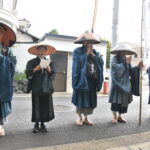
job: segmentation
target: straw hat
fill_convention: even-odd
[[[137,53],[127,44],[123,43],[119,43],[111,50],[111,54],[118,54],[120,52],[125,52],[127,56],[128,55],[133,55]]]
[[[0,22],[0,26],[1,30],[3,30],[5,32],[4,35],[2,42],[4,46],[9,47],[11,47],[16,41],[16,35],[14,31],[8,26]]]
[[[100,43],[100,41],[96,39],[94,35],[93,34],[89,32],[86,32],[84,33],[77,38],[74,43],[77,44],[83,44],[84,41],[87,41],[92,44],[96,44]]]
[[[55,53],[56,49],[54,47],[44,43],[40,43],[38,44],[33,46],[28,49],[28,51],[29,53],[34,55],[38,55],[39,52],[38,47],[43,46],[47,47],[46,48],[46,50],[44,54],[47,55],[49,55]]]

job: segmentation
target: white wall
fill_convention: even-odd
[[[55,47],[57,51],[58,50],[72,52],[73,52],[74,49],[81,46],[81,44],[76,44],[72,43],[75,41],[71,40],[62,39],[54,38],[46,38],[44,42],[49,44]],[[103,43],[101,44],[94,44],[93,47],[102,54],[104,59],[107,58],[105,57],[106,55],[107,44]]]
[[[33,42],[33,40],[30,36],[19,31],[17,31],[17,42]]]
[[[15,44],[12,48],[12,50],[17,59],[16,71],[22,72],[24,71],[26,67],[27,61],[35,57],[35,56],[28,53],[28,48],[29,48],[34,44]]]
[[[67,71],[67,79],[66,88],[66,92],[71,93],[72,91],[72,53],[68,53],[68,58]]]
[[[28,49],[32,46],[36,44],[33,43],[29,44],[17,43],[15,44],[14,44],[12,48],[11,48],[13,52],[17,59],[16,71],[20,72],[24,72],[24,71],[26,67],[27,61],[35,57],[37,57],[28,53]],[[17,42],[33,42],[32,36],[31,38],[30,36],[19,31],[17,31]]]
[[[46,38],[44,42],[49,44],[55,47],[57,51],[58,50],[63,51],[73,52],[74,49],[78,46],[80,46],[78,44],[74,44],[72,40],[63,39],[53,38],[47,38],[47,40]]]

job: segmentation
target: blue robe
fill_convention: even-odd
[[[109,102],[113,104],[118,104],[122,107],[128,107],[128,104],[131,103],[132,99],[132,94],[139,96],[139,69],[138,67],[134,67],[132,68],[130,64],[129,66],[126,62],[125,57],[117,56],[113,56],[111,62],[111,86],[110,91]]]
[[[86,48],[83,46],[75,49],[73,53],[73,57],[72,76],[72,84],[73,90],[72,103],[79,108],[95,108],[97,105],[97,97],[96,92],[100,91],[102,86],[103,80],[103,62],[102,58],[98,52],[94,49],[93,50],[94,55],[95,53],[94,60],[97,67],[97,72],[98,76],[97,79],[92,79],[88,78],[86,74],[87,60],[88,56],[86,53]]]
[[[11,103],[13,92],[13,77],[15,69],[16,61],[16,57],[14,56],[13,55],[10,49],[7,48],[7,52],[4,53],[2,50],[3,47],[0,42],[0,124],[4,123],[2,122],[3,118],[4,120],[8,114],[11,113]]]

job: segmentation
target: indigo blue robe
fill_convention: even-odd
[[[139,69],[138,67],[134,67],[132,68],[130,64],[129,66],[126,62],[126,57],[121,57],[123,56],[115,55],[117,56],[113,56],[111,62],[111,85],[110,89],[109,102],[115,104],[119,104],[123,107],[128,107],[128,104],[131,103],[132,99],[132,94],[139,96]]]
[[[87,51],[85,47],[83,46],[75,49],[73,53],[73,57],[72,76],[72,84],[73,90],[72,103],[79,108],[95,108],[97,105],[97,97],[96,92],[100,91],[102,86],[103,80],[103,62],[102,58],[98,52],[94,49],[93,50],[94,55],[95,53],[94,60],[97,67],[97,71],[98,77],[97,79],[91,79],[86,76],[86,72],[87,60],[88,56],[86,53]]]
[[[7,47],[7,51],[5,53],[1,50],[4,48],[0,43],[0,118],[1,120],[5,118],[6,118],[6,117],[10,112],[11,114],[11,103],[13,92],[13,77],[15,69],[16,61],[16,57],[12,55],[11,49],[10,51]]]

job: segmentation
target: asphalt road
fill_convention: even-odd
[[[144,85],[143,94],[143,98],[142,125],[140,126],[138,125],[139,111],[139,97],[134,97],[134,101],[130,105],[127,114],[123,117],[129,122],[126,124],[119,124],[119,123],[115,125],[111,123],[112,115],[110,109],[110,105],[108,102],[108,96],[102,96],[98,97],[98,106],[95,110],[93,115],[90,116],[90,119],[96,124],[92,127],[86,126],[79,127],[75,125],[76,116],[75,112],[75,108],[71,102],[71,97],[54,97],[55,119],[52,121],[46,124],[48,128],[48,133],[42,133],[34,134],[32,133],[33,123],[31,123],[31,97],[22,96],[18,97],[18,96],[13,98],[13,110],[12,114],[8,118],[8,122],[5,126],[6,136],[0,138],[0,150],[13,150],[27,148],[43,146],[58,145],[60,144],[73,143],[81,141],[90,141],[96,139],[102,139],[122,135],[126,135],[150,130],[150,105],[147,104],[148,98],[148,87]]]

